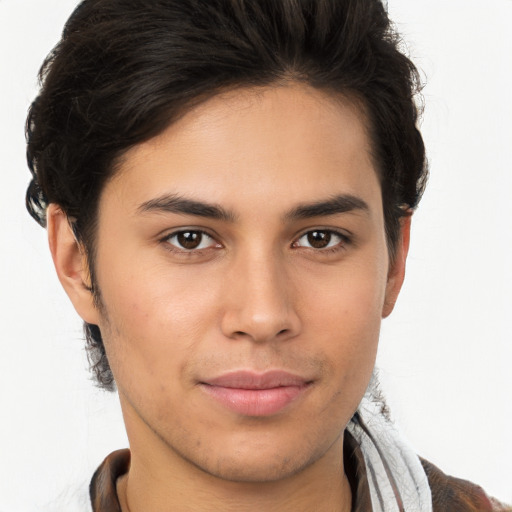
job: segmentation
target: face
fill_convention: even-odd
[[[344,429],[362,397],[374,366],[381,318],[395,301],[401,281],[389,266],[379,181],[371,157],[363,116],[353,104],[301,85],[237,90],[212,98],[184,116],[159,136],[131,149],[124,157],[114,178],[104,187],[100,200],[95,269],[103,307],[101,312],[90,305],[76,307],[86,320],[99,325],[119,391],[132,451],[138,446],[227,480],[266,481],[285,477],[340,454]]]

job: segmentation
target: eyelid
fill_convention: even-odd
[[[352,234],[344,230],[339,229],[330,227],[314,227],[303,231],[295,237],[292,247],[308,249],[318,252],[325,252],[339,249],[343,249],[347,245],[353,243],[353,239]],[[315,231],[320,232],[326,232],[338,237],[342,240],[333,246],[322,248],[306,247],[308,246],[297,245],[300,239]]]
[[[160,242],[161,242],[167,245],[166,249],[175,253],[188,254],[198,253],[213,248],[219,248],[223,245],[218,241],[218,237],[202,228],[196,227],[180,227],[169,232],[160,238]],[[187,232],[199,233],[201,235],[209,238],[211,242],[207,247],[199,248],[194,248],[188,249],[184,247],[180,247],[169,242],[174,237]]]

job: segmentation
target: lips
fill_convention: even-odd
[[[236,413],[247,416],[267,416],[279,413],[290,404],[300,398],[313,382],[305,378],[280,370],[275,370],[260,374],[249,371],[239,371],[227,373],[199,383],[206,395],[225,407]]]

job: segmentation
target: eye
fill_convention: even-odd
[[[165,241],[177,249],[184,251],[189,251],[205,249],[219,245],[213,238],[203,231],[197,230],[185,230],[176,232],[166,237]]]
[[[319,229],[310,231],[301,236],[293,245],[296,247],[303,247],[315,249],[328,249],[333,248],[347,244],[349,241],[348,237],[331,230],[321,230]]]

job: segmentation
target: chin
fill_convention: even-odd
[[[201,460],[195,453],[195,460],[189,461],[208,474],[226,481],[242,483],[269,483],[285,479],[308,468],[324,455],[324,450],[311,453],[307,450],[307,442],[296,443],[292,446],[284,447],[272,446],[262,447],[255,446],[240,448],[231,446],[231,453],[224,452],[215,454],[209,453]],[[300,450],[301,444],[304,451]]]
[[[314,461],[300,461],[285,457],[278,457],[274,456],[262,461],[260,456],[257,460],[249,460],[245,457],[243,460],[225,459],[218,460],[211,472],[206,468],[202,468],[212,475],[223,480],[238,483],[269,483],[279,481],[288,478],[304,469]]]

